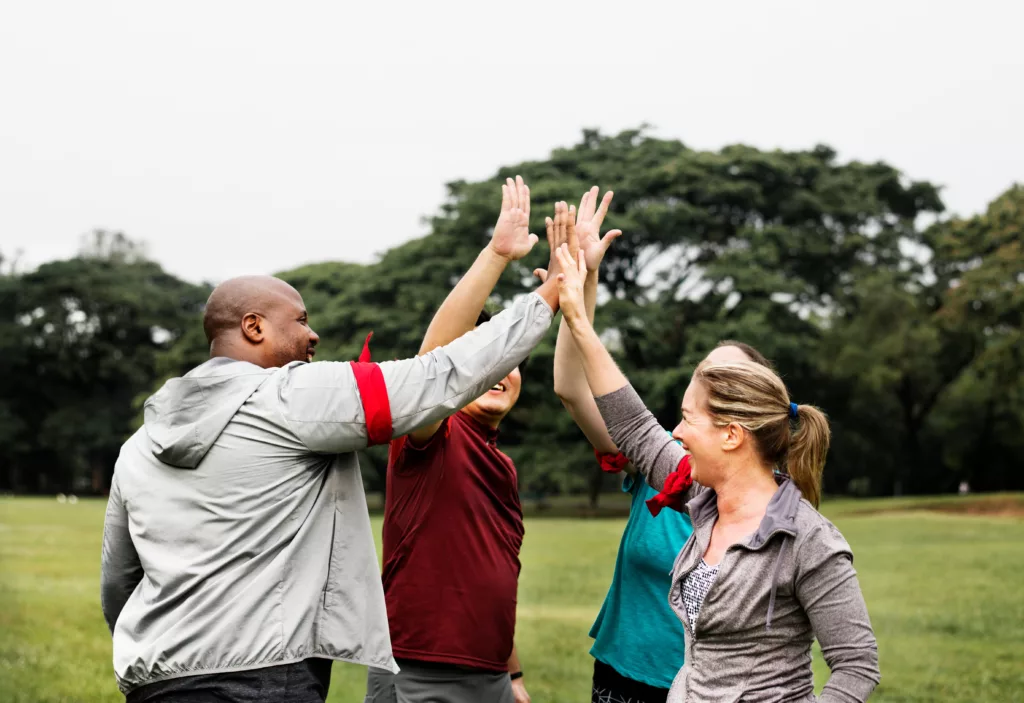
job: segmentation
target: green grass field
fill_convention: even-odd
[[[1024,497],[1002,495],[971,502],[974,511],[948,512],[967,507],[962,499],[827,502],[823,508],[850,541],[879,643],[883,680],[872,701],[1024,701],[1024,518]],[[110,642],[98,604],[98,571],[104,502],[86,499],[73,506],[42,499],[6,499],[0,501],[0,702],[122,701],[112,677]],[[517,639],[529,689],[535,703],[589,701],[590,660],[587,632],[607,588],[624,519],[620,518],[578,519],[530,517],[524,546]],[[362,701],[365,673],[361,667],[335,664],[330,701]],[[814,666],[820,686],[828,672],[818,656]]]

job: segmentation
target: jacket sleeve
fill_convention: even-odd
[[[799,549],[796,582],[796,596],[807,614],[831,674],[818,700],[822,703],[860,703],[865,702],[880,680],[877,645],[852,561],[852,553],[846,541],[834,526],[826,524],[816,528],[803,541]]]
[[[447,345],[415,358],[372,365],[371,381],[357,379],[357,373],[368,366],[334,362],[321,362],[291,366],[281,387],[280,400],[283,414],[290,428],[309,450],[320,453],[341,453],[359,450],[371,444],[380,444],[446,418],[478,397],[514,369],[543,337],[549,328],[553,315],[551,308],[539,295],[530,293],[492,319]],[[384,437],[379,432],[382,418],[387,429]]]
[[[644,476],[648,484],[656,490],[663,491],[666,478],[678,468],[685,454],[684,450],[658,422],[630,384],[618,390],[595,399],[613,442]],[[703,489],[695,481],[682,499],[686,501]]]
[[[115,473],[112,482],[105,516],[101,563],[101,608],[108,627],[112,635],[117,620],[125,604],[143,578],[143,569],[129,532],[127,513],[121,495],[117,474]]]

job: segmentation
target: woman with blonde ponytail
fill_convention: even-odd
[[[685,630],[685,664],[673,681],[668,703],[710,703],[714,701],[855,703],[866,700],[880,679],[876,642],[853,566],[851,549],[837,529],[816,510],[830,437],[827,417],[816,407],[793,403],[783,382],[772,369],[752,362],[704,360],[695,371],[681,403],[682,420],[669,436],[647,409],[598,338],[587,317],[582,289],[588,268],[582,255],[575,262],[566,247],[557,252],[563,271],[558,277],[561,308],[592,394],[614,444],[661,494],[659,505],[677,508],[690,516],[694,531],[675,560],[668,599]],[[814,696],[810,651],[816,637],[832,673],[819,699]]]

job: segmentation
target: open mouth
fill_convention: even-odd
[[[315,349],[311,348],[310,347],[307,351],[307,359],[306,357],[307,362],[312,362],[313,358],[315,354]]]
[[[503,383],[498,383],[491,388],[489,392],[503,393],[507,389]]]

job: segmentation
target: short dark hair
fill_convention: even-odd
[[[475,326],[478,326],[491,320],[492,315],[485,309],[480,312],[476,321]],[[529,364],[530,358],[528,355],[518,366],[521,374],[524,373]]]
[[[775,369],[773,363],[759,351],[749,344],[733,340],[722,340],[715,347],[719,348],[731,346],[739,349],[753,362],[774,371]]]

